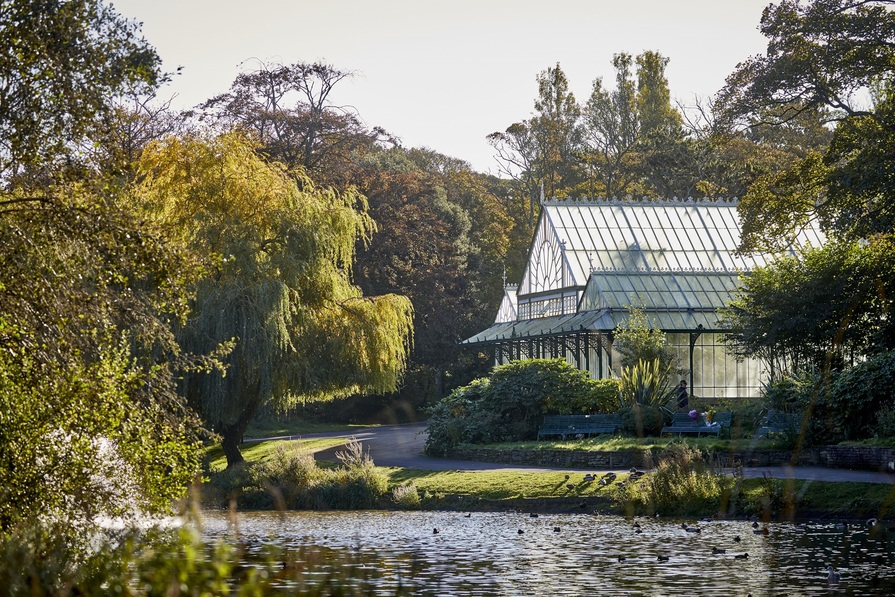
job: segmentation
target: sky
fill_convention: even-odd
[[[352,79],[339,83],[331,95],[338,104],[352,105],[367,126],[381,126],[408,147],[425,147],[468,162],[476,171],[497,173],[497,164],[486,136],[533,115],[538,73],[559,63],[578,102],[586,102],[594,79],[602,76],[605,87],[614,88],[613,54],[655,50],[670,59],[666,72],[673,99],[689,106],[716,93],[739,62],[766,49],[766,40],[758,30],[761,13],[770,0],[152,0],[110,0],[120,15],[143,23],[142,34],[157,50],[168,72],[182,66],[183,71],[158,94],[177,108],[188,108],[226,91],[241,70],[256,70],[261,63],[325,62],[343,70],[357,71]]]

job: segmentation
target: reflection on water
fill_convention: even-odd
[[[210,539],[222,539],[247,545],[246,559],[257,556],[264,544],[292,547],[313,546],[350,553],[357,567],[374,567],[376,575],[361,575],[372,591],[391,595],[399,585],[414,594],[453,595],[639,594],[654,595],[895,595],[895,530],[857,524],[843,525],[830,522],[802,525],[774,523],[755,529],[746,521],[685,522],[700,529],[699,533],[683,530],[680,520],[640,519],[574,514],[479,513],[362,511],[338,512],[240,513],[237,529],[230,527],[225,513],[207,513],[205,533]],[[827,581],[827,565],[840,569],[842,581],[833,587]]]

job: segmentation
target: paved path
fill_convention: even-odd
[[[382,466],[390,466],[423,470],[442,470],[475,471],[479,470],[544,472],[549,471],[580,472],[598,472],[591,469],[548,468],[529,466],[512,466],[507,464],[434,458],[424,455],[426,422],[419,423],[363,428],[349,431],[316,433],[300,436],[304,439],[331,437],[355,438],[365,446],[376,464]],[[880,483],[895,484],[895,475],[869,471],[856,471],[815,467],[752,467],[744,469],[744,477],[755,478],[767,475],[773,478],[786,478],[823,481]],[[331,448],[316,453],[315,457],[320,460],[335,460],[335,452],[341,448]]]

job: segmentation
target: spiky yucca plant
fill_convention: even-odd
[[[619,387],[619,399],[622,407],[637,405],[664,408],[673,397],[675,389],[667,384],[672,370],[670,366],[661,366],[659,358],[651,361],[639,360],[635,365],[623,368],[621,373]]]

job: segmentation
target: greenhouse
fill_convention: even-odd
[[[717,312],[735,295],[740,275],[773,259],[772,254],[737,255],[741,233],[736,200],[555,201],[544,201],[521,282],[517,285],[505,285],[504,296],[493,325],[462,343],[492,351],[496,365],[520,358],[563,358],[597,378],[611,377],[620,357],[613,349],[613,330],[625,326],[631,306],[643,310],[651,326],[664,330],[693,395],[710,399],[757,397],[766,374],[760,361],[734,359],[719,340],[724,331]],[[798,236],[796,244],[818,246],[825,240],[817,229],[808,229]]]

